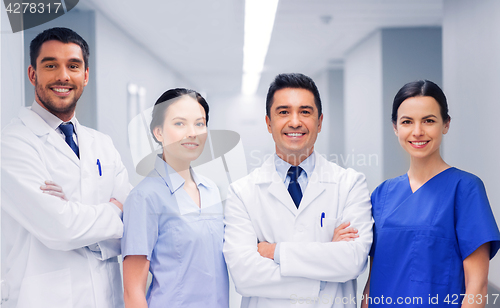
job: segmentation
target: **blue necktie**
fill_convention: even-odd
[[[70,121],[69,123],[62,123],[59,127],[64,134],[66,143],[67,143],[77,156],[79,159],[79,149],[73,138],[74,129],[73,125]]]
[[[299,184],[297,180],[299,177],[303,169],[301,167],[297,166],[291,166],[288,171],[287,173],[290,177],[290,183],[289,181],[288,191],[297,208],[298,208],[301,201],[302,196],[302,192]]]

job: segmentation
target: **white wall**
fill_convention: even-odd
[[[264,159],[275,152],[274,142],[270,133],[268,132],[265,120],[266,111],[265,106],[265,97],[261,96],[234,96],[214,95],[207,98],[210,108],[210,114],[209,129],[218,129],[231,130],[239,133],[244,148],[248,171],[249,172],[262,165]]]
[[[344,153],[340,153],[339,164],[364,173],[367,179],[368,188],[371,192],[383,179],[382,159],[383,155],[382,112],[382,63],[381,32],[377,31],[355,46],[346,56],[344,62]],[[365,271],[358,279],[358,297],[362,292],[368,277],[368,271]],[[378,158],[375,162],[372,157]]]
[[[444,141],[444,158],[450,164],[475,174],[483,180],[498,224],[500,220],[500,165],[499,161],[500,153],[500,144],[498,140],[499,129],[497,125],[500,112],[500,100],[498,92],[500,80],[500,1],[494,0],[475,1],[471,0],[445,0],[444,5],[443,34],[443,69],[444,91],[448,98],[450,113],[452,120],[450,130]],[[500,286],[500,258],[498,254],[490,263],[490,280],[498,289]]]
[[[382,112],[382,63],[381,32],[377,31],[364,40],[347,54],[345,58],[344,75],[344,94],[345,102],[344,107],[345,139],[345,151],[342,159],[346,167],[351,167],[358,171],[363,172],[366,176],[370,192],[383,181],[382,159],[383,155],[383,136],[382,125],[384,124]]]
[[[344,112],[344,73],[343,69],[328,69],[328,77],[329,81],[328,84],[329,126],[329,150],[330,160],[341,165],[340,154],[344,154],[345,139],[344,141],[345,134],[344,129],[345,129]]]
[[[317,153],[324,156],[330,161],[330,144],[331,140],[330,135],[330,130],[332,119],[330,116],[330,78],[328,70],[323,70],[318,74],[314,76],[310,76],[314,81],[318,89],[322,103],[322,110],[323,116],[322,129],[317,138],[314,149]]]
[[[24,104],[24,76],[26,73],[24,68],[23,39],[23,32],[12,33],[6,11],[2,8],[1,13],[1,64],[0,62],[1,74],[1,125],[2,128],[8,124],[12,118],[16,116],[19,110]]]

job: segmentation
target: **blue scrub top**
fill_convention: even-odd
[[[225,262],[222,251],[224,230],[222,206],[218,189],[213,182],[191,171],[194,180],[200,192],[201,208],[198,207],[183,188],[184,179],[159,157],[157,157],[154,170],[133,189],[124,204],[124,235],[122,241],[122,255],[145,255],[150,262],[150,268],[153,278],[147,294],[148,307],[194,307],[228,307],[229,281]]]
[[[374,240],[370,254],[374,258],[371,272],[370,289],[370,307],[402,304],[406,307],[460,307],[462,302],[461,294],[465,293],[465,286],[463,260],[484,243],[490,242],[490,258],[494,257],[500,246],[500,234],[488,201],[484,185],[478,177],[455,168],[450,168],[435,176],[413,193],[410,186],[407,174],[384,182],[372,193],[372,209],[375,222],[374,229]]]

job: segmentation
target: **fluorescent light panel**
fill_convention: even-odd
[[[242,89],[243,94],[250,95],[255,94],[258,87],[269,45],[272,33],[277,7],[279,0],[245,0],[245,7],[244,43],[243,52],[243,66]]]

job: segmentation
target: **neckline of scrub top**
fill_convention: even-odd
[[[171,166],[162,159],[162,155],[158,154],[156,158],[155,165],[155,169],[162,179],[170,191],[171,195],[175,195],[176,193],[185,194],[186,200],[188,201],[189,207],[182,207],[183,210],[179,209],[185,214],[190,213],[197,213],[199,214],[207,208],[202,202],[204,193],[204,190],[199,188],[202,186],[207,190],[210,190],[210,186],[204,178],[197,175],[190,166],[190,171],[192,176],[195,183],[198,188],[200,199],[200,206],[197,205],[194,200],[190,197],[186,191],[178,191],[183,186],[185,182],[184,178],[177,173]]]
[[[160,153],[156,158],[155,164],[155,168],[158,173],[162,178],[172,194],[176,192],[180,187],[184,185],[185,179],[181,176],[166,162],[162,158]],[[191,167],[189,167],[190,172],[197,187],[201,185],[208,189],[210,187],[206,181],[195,173]]]
[[[440,172],[432,177],[419,187],[417,190],[413,191],[410,184],[408,173],[405,173],[406,181],[407,184],[410,190],[411,194],[414,194],[418,192],[421,188],[434,179],[447,171],[451,169],[457,169],[454,167],[450,167]]]

